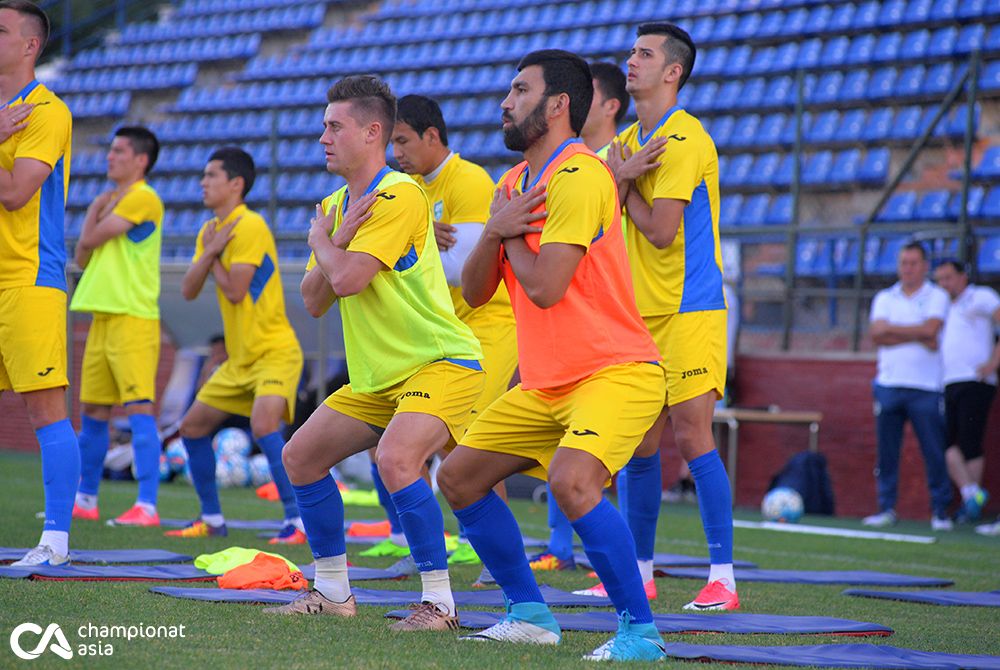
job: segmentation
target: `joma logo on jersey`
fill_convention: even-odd
[[[676,134],[672,134],[667,137],[668,143],[671,139],[682,142],[686,140],[687,138]]]
[[[402,396],[403,398],[410,397],[419,397],[427,399],[430,399],[430,395],[424,392],[418,391],[407,391]]]
[[[397,197],[393,194],[389,194],[384,192],[380,192],[377,196],[383,198],[387,200],[391,200]]]
[[[701,368],[696,368],[691,370],[687,370],[682,372],[682,380],[687,379],[691,377],[701,375],[708,374],[708,369],[703,367]]]
[[[46,370],[40,371],[36,374],[43,377],[46,376],[52,372],[55,368],[51,366],[50,366],[45,369]]]
[[[559,173],[563,173],[563,172],[571,174],[577,172],[579,169],[579,167],[567,167],[560,170],[559,169]]]

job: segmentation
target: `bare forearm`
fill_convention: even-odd
[[[337,299],[330,284],[321,267],[317,265],[305,275],[300,285],[300,292],[307,310],[314,318],[318,318],[327,312]]]
[[[461,282],[463,298],[470,306],[477,307],[482,305],[489,301],[495,293],[501,279],[501,273],[499,264],[500,242],[499,238],[484,233],[470,253],[463,267],[461,275]]]
[[[638,191],[630,189],[625,197],[626,209],[629,219],[650,243],[659,249],[663,249],[673,244],[679,225],[666,225],[662,222],[655,221],[653,215],[653,207],[645,201]]]
[[[199,295],[217,257],[213,255],[203,254],[189,269],[186,273],[182,281],[182,295],[187,300],[194,300]]]
[[[217,285],[227,299],[231,302],[235,304],[242,301],[243,295],[237,295],[233,280],[229,272],[227,272],[217,257],[211,265],[211,273]]]

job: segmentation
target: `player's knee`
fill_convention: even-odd
[[[711,451],[715,448],[714,440],[711,430],[711,426],[702,426],[690,421],[676,421],[674,425],[674,435],[678,450],[684,460],[688,462]]]
[[[439,489],[446,499],[450,506],[456,509],[460,509],[472,503],[466,501],[468,494],[463,488],[463,483],[468,483],[468,478],[462,476],[457,472],[457,468],[450,466],[450,461],[446,458],[437,472],[436,478]]]
[[[254,439],[257,440],[278,431],[280,427],[280,423],[276,418],[270,417],[251,417],[251,431]]]
[[[549,487],[559,506],[571,520],[579,518],[588,512],[596,503],[595,497],[582,479],[575,476],[566,468],[549,471]],[[600,494],[598,490],[597,494],[598,498]]]
[[[207,436],[209,432],[203,424],[190,414],[186,414],[182,419],[179,430],[181,437],[187,439],[198,439]]]
[[[393,448],[389,445],[381,444],[376,453],[376,461],[380,475],[383,481],[390,490],[398,490],[412,483],[421,476],[422,463],[417,460],[409,449]]]
[[[284,446],[281,453],[281,460],[287,475],[293,484],[309,479],[309,459],[304,457],[302,446],[293,436]]]

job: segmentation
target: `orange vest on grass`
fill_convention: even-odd
[[[614,219],[598,233],[578,266],[563,298],[549,309],[542,309],[532,302],[517,279],[503,249],[500,258],[503,279],[509,291],[516,322],[521,386],[525,389],[549,389],[577,381],[610,366],[637,361],[659,362],[661,356],[637,309],[622,231],[620,208],[615,208]],[[604,163],[581,141],[566,143],[547,164],[536,184],[545,186],[566,160],[577,154],[588,154],[608,171],[608,179],[615,190],[614,178]],[[507,172],[501,183],[508,193],[520,192],[528,163],[524,161]],[[537,254],[540,249],[540,232],[524,236],[529,249]],[[544,228],[545,218],[532,224]],[[544,201],[535,211],[543,211],[547,205]]]

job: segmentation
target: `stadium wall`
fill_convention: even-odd
[[[876,512],[874,469],[876,448],[871,386],[875,371],[874,354],[844,355],[760,354],[739,355],[734,394],[740,407],[779,407],[785,410],[813,410],[823,412],[818,449],[827,457],[839,516],[857,517]],[[760,502],[772,477],[794,453],[808,448],[808,430],[803,426],[742,424],[739,433],[736,498],[738,506],[756,507]],[[929,504],[922,459],[913,432],[907,426],[901,464],[898,514],[905,518],[928,519]],[[39,449],[22,403],[13,393],[0,395],[0,444],[2,448],[30,452]],[[1000,410],[1000,401],[994,403],[984,443],[987,455],[984,487],[1000,493]],[[676,482],[680,461],[668,430],[662,445],[664,488]],[[160,395],[168,380],[173,363],[174,347],[165,334],[161,341],[161,360],[157,378],[157,391]],[[81,362],[89,323],[81,322],[75,327],[73,389],[78,389]],[[992,500],[986,515],[1000,513],[1000,494]],[[79,405],[74,399],[72,420],[78,427]]]

